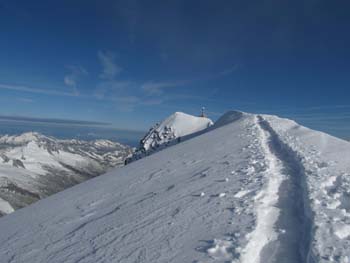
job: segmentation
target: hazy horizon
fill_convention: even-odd
[[[122,127],[116,127],[108,123],[104,123],[95,121],[64,119],[46,119],[22,116],[0,116],[0,135],[17,135],[26,132],[35,131],[49,136],[53,136],[62,139],[69,139],[73,138],[86,140],[103,139],[107,139],[127,144],[133,146],[137,146],[140,140],[146,133],[148,129],[152,127],[157,122],[150,124],[147,130],[138,130],[123,129]],[[309,120],[308,115],[305,115],[305,119],[300,119],[298,123],[312,129],[322,131],[339,138],[346,140],[350,140],[350,135],[346,126],[342,129],[336,129],[336,127],[318,124]],[[293,115],[286,114],[285,116],[281,115],[283,117],[293,119]],[[330,116],[330,125],[333,119],[337,120],[336,116]],[[214,122],[219,116],[216,118],[211,118]],[[325,120],[322,117],[321,122]],[[156,122],[162,121],[161,119]],[[92,132],[93,129],[96,132]]]

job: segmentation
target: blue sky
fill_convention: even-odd
[[[350,5],[349,1],[296,0],[292,1],[277,0],[257,1],[192,1],[188,0],[130,1],[32,1],[0,0],[0,115],[7,115],[109,122],[115,127],[144,130],[153,123],[175,111],[183,111],[197,115],[202,106],[207,107],[209,116],[214,119],[227,110],[236,109],[251,112],[271,113],[292,118],[305,125],[332,133],[338,136],[350,136],[350,33]]]

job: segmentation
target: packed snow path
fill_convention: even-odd
[[[224,125],[199,136],[171,147],[104,175],[71,188],[0,219],[0,262],[197,262],[282,263],[349,262],[350,210],[348,193],[350,164],[346,157],[350,155],[350,144],[333,137],[304,128],[291,121],[265,115],[237,114],[228,117],[233,123],[223,121]]]
[[[269,123],[260,116],[258,116],[259,125],[261,129],[261,142],[263,146],[268,165],[265,173],[266,175],[267,184],[255,198],[257,205],[257,216],[256,229],[249,235],[250,239],[242,257],[242,262],[284,262],[288,263],[307,262],[306,256],[309,246],[308,242],[309,226],[309,221],[305,215],[304,208],[304,196],[306,195],[302,187],[302,181],[304,177],[300,164],[295,158],[292,152],[279,140],[278,136],[270,126]]]

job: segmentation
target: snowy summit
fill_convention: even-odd
[[[198,262],[268,263],[272,262],[299,263],[332,262],[347,263],[350,259],[350,209],[349,205],[350,169],[350,144],[332,136],[303,127],[293,121],[272,116],[230,112],[215,125],[203,133],[118,169],[80,184],[15,212],[0,219],[0,257],[2,262],[25,262],[29,263],[46,262],[79,262],[83,263],[108,262]],[[187,127],[173,132],[181,137],[188,131]],[[205,127],[205,119],[201,127]]]
[[[209,119],[205,117],[198,117],[194,116],[181,112],[176,112],[171,115],[160,123],[151,128],[149,132],[146,135],[141,141],[141,146],[145,151],[156,148],[165,143],[169,142],[174,139],[178,138],[198,132],[203,130],[213,125],[213,122]]]
[[[155,152],[175,143],[182,141],[198,134],[205,131],[214,124],[209,118],[190,115],[182,112],[176,112],[171,115],[161,122],[156,124],[152,127],[150,129],[146,135],[141,139],[139,147],[132,157],[127,160],[127,163],[144,157],[145,156]]]

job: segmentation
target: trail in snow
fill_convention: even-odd
[[[280,215],[276,224],[276,229],[279,229],[279,235],[278,240],[266,247],[262,253],[262,258],[269,258],[272,251],[274,256],[269,262],[284,262],[293,263],[308,262],[308,254],[310,245],[311,225],[311,220],[308,216],[308,208],[306,204],[308,197],[306,193],[306,186],[304,168],[300,162],[295,152],[289,146],[284,144],[280,139],[278,135],[272,128],[268,122],[261,117],[259,117],[261,128],[270,134],[271,139],[269,143],[270,150],[280,161],[280,172],[286,177],[280,186],[279,193],[279,200],[277,205],[280,209]]]
[[[257,217],[255,230],[247,235],[248,241],[249,239],[247,246],[242,250],[241,263],[257,263],[261,262],[261,253],[264,247],[271,242],[277,240],[278,235],[273,227],[276,223],[280,212],[276,205],[277,205],[279,197],[278,194],[279,188],[284,178],[280,171],[281,170],[280,163],[276,156],[271,151],[269,147],[269,142],[271,135],[263,129],[257,124],[257,120],[255,120],[256,124],[259,129],[259,135],[260,141],[265,158],[264,162],[266,163],[267,167],[264,173],[267,182],[258,194],[254,197],[254,201],[256,208]]]
[[[307,254],[309,247],[310,222],[305,215],[303,182],[304,176],[302,167],[291,150],[279,140],[278,136],[263,117],[258,116],[258,125],[260,132],[261,144],[266,157],[267,167],[265,174],[267,182],[265,187],[255,196],[256,212],[257,216],[255,230],[246,236],[249,240],[247,246],[242,250],[241,263],[257,263],[262,262],[277,263],[294,263],[307,262]]]
[[[303,202],[304,210],[303,231],[303,254],[307,263],[327,263],[331,262],[342,263],[350,263],[350,251],[349,240],[350,234],[348,228],[350,220],[350,214],[348,209],[350,182],[349,178],[350,164],[349,160],[350,152],[350,144],[340,139],[333,137],[321,132],[314,131],[299,125],[293,121],[279,118],[275,116],[264,115],[263,118],[267,120],[271,128],[278,134],[278,138],[291,154],[295,161],[300,164],[300,170],[303,174],[301,182],[302,190],[304,195]]]

